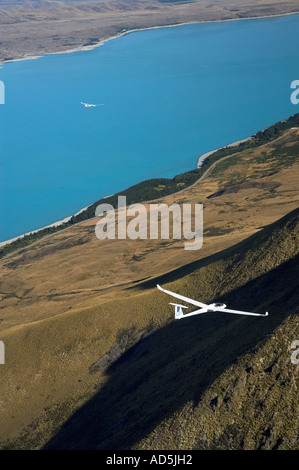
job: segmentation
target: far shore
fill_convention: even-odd
[[[253,16],[238,18],[233,18],[214,20],[190,21],[183,22],[179,23],[159,25],[154,26],[144,27],[133,29],[125,29],[118,34],[101,39],[97,42],[93,44],[88,45],[70,49],[52,52],[47,52],[43,54],[25,54],[21,57],[18,57],[7,60],[0,61],[0,67],[8,63],[16,62],[24,60],[33,60],[49,55],[65,54],[77,52],[88,51],[92,50],[103,45],[107,42],[116,39],[118,39],[126,35],[136,32],[166,28],[169,28],[187,25],[196,24],[200,24],[217,23],[237,21],[251,20],[255,20],[271,18],[277,18],[281,17],[294,15],[299,14],[299,10],[294,12],[282,13],[270,15],[257,16]]]

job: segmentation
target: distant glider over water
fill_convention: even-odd
[[[175,306],[175,318],[178,319],[185,318],[191,316],[205,313],[216,312],[222,312],[236,314],[257,316],[261,316],[263,317],[268,316],[268,312],[263,314],[251,312],[237,310],[227,309],[225,304],[219,302],[211,304],[206,304],[172,292],[165,289],[158,285],[157,284],[158,289],[167,294],[179,299],[196,306],[200,308],[192,312],[187,314],[183,314],[183,308],[189,308],[179,304],[173,303],[169,303]]]
[[[90,104],[82,102],[80,103],[86,107],[93,107],[102,106],[105,104]]]

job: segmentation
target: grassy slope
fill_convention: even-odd
[[[237,359],[235,364],[228,367],[202,395],[199,401],[190,400],[171,416],[159,425],[145,438],[134,447],[138,449],[229,449],[238,450],[242,449],[253,450],[298,449],[298,434],[299,420],[298,397],[298,366],[291,364],[290,359],[291,352],[290,348],[291,342],[298,337],[298,312],[296,316],[290,316],[274,332],[270,337],[251,352]]]
[[[43,239],[34,246],[28,247],[0,261],[0,298],[1,302],[0,319],[0,332],[24,324],[38,321],[64,313],[98,306],[104,302],[128,295],[127,287],[138,284],[143,279],[149,279],[215,253],[235,244],[278,219],[298,206],[298,187],[299,167],[296,162],[299,137],[295,129],[275,143],[259,149],[249,150],[220,163],[205,180],[179,194],[169,196],[161,201],[170,204],[174,202],[185,203],[204,202],[204,242],[201,250],[189,251],[183,250],[183,240],[106,240],[101,242],[95,237],[94,228],[96,221],[87,221],[80,225],[54,235],[51,239]],[[115,326],[121,322],[118,314],[115,318]]]
[[[227,224],[228,234],[205,238],[205,248],[189,257],[180,247],[156,246],[157,252],[142,253],[143,259],[137,262],[126,255],[127,245],[116,255],[116,270],[106,286],[120,282],[120,272],[129,266],[144,265],[144,271],[123,271],[127,286],[102,293],[107,269],[99,270],[99,263],[113,260],[115,244],[99,248],[91,226],[85,226],[41,244],[9,259],[10,267],[4,264],[2,279],[2,339],[6,347],[6,365],[1,367],[1,447],[38,448],[57,435],[50,445],[60,447],[108,447],[181,448],[222,446],[255,447],[266,446],[295,447],[293,426],[285,433],[285,416],[295,424],[298,411],[294,402],[296,368],[290,363],[289,343],[298,337],[297,317],[287,315],[296,313],[299,298],[296,290],[298,237],[296,213],[236,245],[231,245],[296,206],[296,177],[294,161],[298,137],[295,132],[275,146],[245,153],[213,173],[205,183],[180,194],[180,201],[205,201],[205,226],[210,230]],[[175,322],[166,297],[154,288],[156,281],[192,297],[209,301],[220,299],[233,306],[261,311],[269,308],[270,316],[265,319],[220,316]],[[169,272],[157,280],[141,281],[142,277],[164,272],[157,262],[166,257]],[[246,441],[248,416],[253,416],[258,415],[255,435]],[[245,181],[264,183],[265,189],[235,187]],[[221,189],[228,189],[233,180],[234,191],[207,199]],[[65,428],[58,430],[77,408],[78,412]],[[188,431],[182,435],[180,428],[190,420]],[[245,394],[249,389],[256,399],[248,401]],[[242,356],[258,346],[257,355]],[[232,394],[235,388],[240,389],[242,399]],[[84,243],[77,243],[89,234],[91,228],[91,237]],[[271,343],[264,343],[265,351],[259,343],[267,338]],[[236,433],[231,444],[228,439],[229,433]],[[285,320],[282,329],[269,336]],[[219,419],[228,406],[225,420]],[[217,245],[219,253],[210,257]],[[282,185],[273,189],[275,180]],[[272,184],[269,192],[264,182]],[[143,336],[143,341],[131,348]],[[277,414],[271,414],[276,405]]]
[[[216,291],[218,300],[225,299],[229,304],[258,311],[270,310],[270,317],[250,319],[223,315],[166,323],[162,328],[134,346],[108,368],[109,381],[62,429],[49,445],[50,448],[126,448],[136,444],[150,432],[150,436],[139,445],[144,448],[164,449],[220,446],[225,448],[228,444],[228,431],[231,425],[235,436],[231,441],[230,447],[256,448],[273,444],[273,432],[281,442],[280,447],[296,447],[296,425],[288,428],[287,438],[283,437],[289,422],[297,425],[299,406],[296,398],[299,370],[290,363],[289,345],[298,335],[298,292],[296,288],[298,276],[298,234],[299,210],[232,249],[225,254],[190,267],[192,272],[167,286],[194,298],[199,297],[207,301],[213,300]],[[163,305],[163,294],[153,292],[143,296],[137,304],[130,302],[130,308],[137,308],[137,315],[152,309],[159,303]],[[253,347],[257,352],[242,358]],[[264,340],[278,327],[269,341]],[[253,389],[255,397],[248,395]],[[278,326],[285,319],[284,326]]]

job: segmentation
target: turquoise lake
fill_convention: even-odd
[[[290,103],[290,83],[299,78],[299,14],[276,18],[196,24],[134,32],[89,51],[44,56],[39,59],[7,63],[0,70],[0,78],[5,84],[6,104],[0,106],[0,242],[36,229],[71,215],[102,197],[122,190],[143,180],[156,177],[172,177],[176,174],[196,168],[198,155],[247,137],[264,128],[299,112],[299,107]],[[80,101],[105,105],[100,107],[85,108]]]

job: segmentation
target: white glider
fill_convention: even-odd
[[[102,106],[105,104],[90,104],[82,102],[80,103],[86,107],[93,107]]]
[[[158,289],[165,293],[170,295],[181,300],[196,306],[200,308],[190,313],[184,315],[182,309],[187,308],[186,306],[174,303],[169,304],[175,306],[175,318],[178,319],[184,318],[200,314],[212,312],[223,312],[243,315],[262,316],[268,316],[268,311],[264,314],[242,311],[237,310],[227,309],[225,304],[221,303],[203,304],[205,303],[200,302],[172,292],[162,288],[161,286],[157,285]]]

